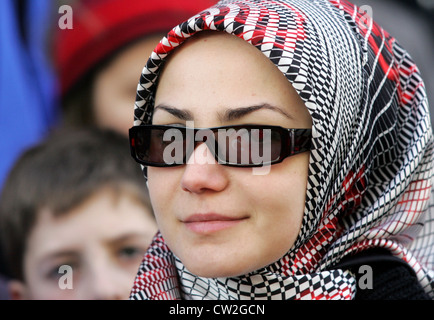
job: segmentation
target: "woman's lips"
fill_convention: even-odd
[[[194,232],[203,234],[210,233],[218,231],[229,228],[239,223],[248,217],[230,217],[218,214],[195,214],[190,216],[186,219],[182,221],[188,229]]]

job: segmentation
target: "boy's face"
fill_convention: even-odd
[[[108,189],[99,192],[78,207],[58,217],[54,217],[49,210],[42,210],[28,240],[27,247],[24,258],[24,283],[14,281],[11,285],[11,297],[19,299],[78,299],[82,300],[97,299],[127,299],[143,255],[157,230],[156,224],[148,209],[126,193],[122,193],[118,196]]]

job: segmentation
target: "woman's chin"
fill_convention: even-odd
[[[255,270],[251,270],[247,267],[238,265],[233,265],[229,263],[205,263],[207,264],[199,263],[183,263],[183,264],[189,272],[197,276],[207,278],[220,278],[235,277],[244,275]]]

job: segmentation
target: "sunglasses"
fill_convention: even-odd
[[[241,125],[206,128],[192,128],[173,125],[142,125],[129,128],[129,137],[131,154],[135,161],[145,166],[160,167],[170,167],[186,164],[193,152],[200,143],[205,143],[217,163],[228,166],[243,167],[255,167],[279,163],[288,157],[310,150],[312,129],[289,129],[277,126],[259,125]]]

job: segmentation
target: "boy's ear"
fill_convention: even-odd
[[[25,286],[23,282],[18,280],[9,280],[8,286],[10,298],[12,300],[23,300],[27,299],[26,296],[26,291]]]

